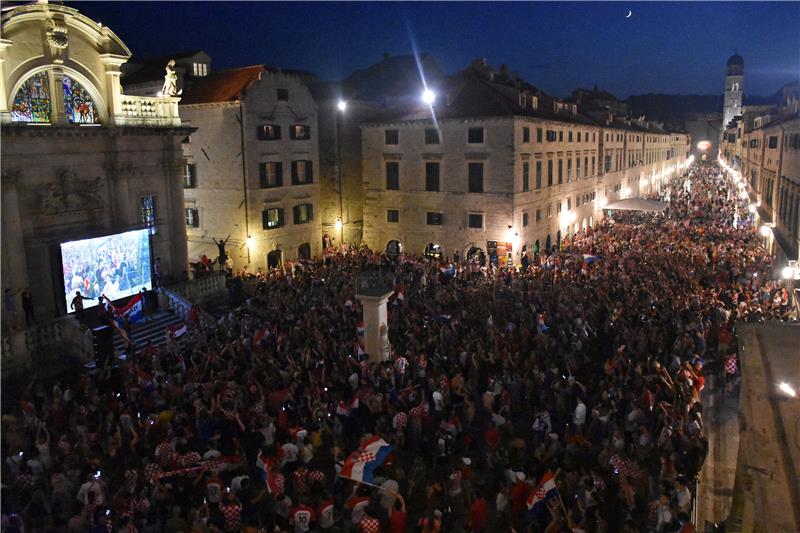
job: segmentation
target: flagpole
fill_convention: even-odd
[[[560,470],[559,468],[553,476],[554,483],[556,484],[556,492],[560,503],[564,512],[564,513],[565,518],[569,517],[568,516],[566,508],[560,495],[560,491],[558,490],[556,478]]]
[[[337,476],[354,482],[368,486],[387,492],[401,498],[401,496],[399,493],[387,488],[371,483],[354,479],[337,473]]]

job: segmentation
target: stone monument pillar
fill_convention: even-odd
[[[356,296],[361,303],[363,308],[364,336],[365,350],[371,362],[381,362],[389,359],[390,353],[388,335],[387,310],[387,301],[394,291],[392,277],[384,275],[379,271],[361,272],[357,277]]]

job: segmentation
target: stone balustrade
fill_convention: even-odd
[[[226,293],[226,277],[224,273],[214,273],[200,277],[171,286],[167,289],[176,295],[181,297],[188,302],[198,303],[202,303]]]
[[[151,97],[127,95],[121,95],[119,102],[119,108],[116,113],[115,124],[119,126],[176,127],[181,125],[178,105],[180,97]]]
[[[77,321],[71,317],[61,317],[54,320],[21,330],[11,332],[3,336],[0,345],[2,349],[2,372],[4,376],[16,374],[51,364],[57,359],[65,355],[76,356],[85,361],[91,360],[93,353],[93,347],[92,338],[82,331]]]

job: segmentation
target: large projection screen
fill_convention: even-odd
[[[96,306],[100,295],[105,295],[113,301],[135,294],[143,288],[151,289],[151,270],[149,234],[147,228],[107,236],[61,243],[60,247],[62,263],[64,292],[67,312],[73,312],[70,306],[77,290],[90,300],[84,300],[84,308]]]

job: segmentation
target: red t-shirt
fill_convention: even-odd
[[[469,526],[472,531],[480,531],[486,526],[487,516],[487,501],[483,498],[479,498],[472,503],[469,510]]]
[[[407,513],[402,511],[396,511],[391,514],[390,520],[390,533],[405,533],[406,529]]]

